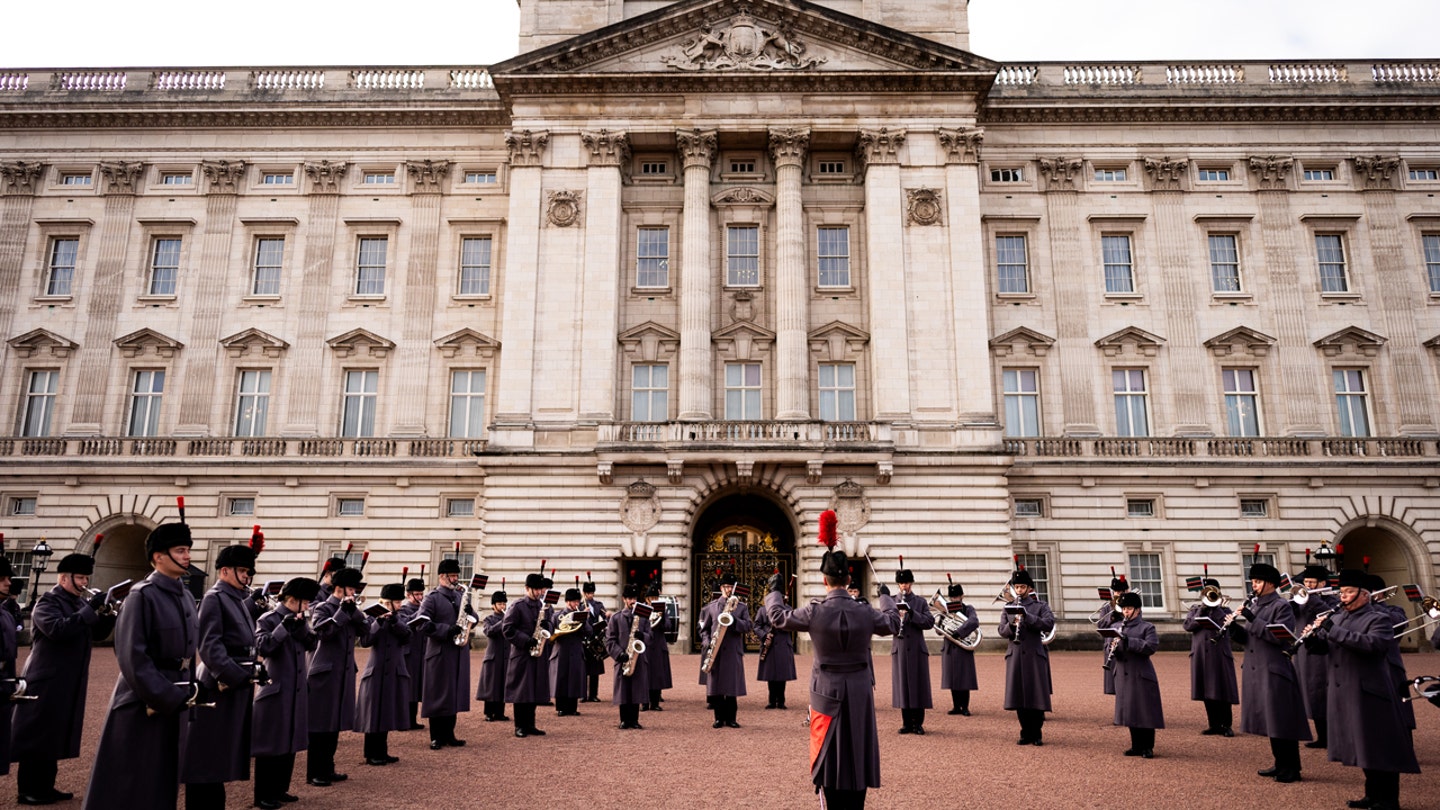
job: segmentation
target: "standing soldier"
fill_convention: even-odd
[[[59,560],[56,586],[39,597],[32,609],[32,643],[22,676],[36,699],[15,703],[8,761],[18,762],[17,777],[18,800],[21,805],[37,805],[72,799],[74,794],[55,789],[59,760],[78,758],[80,751],[93,643],[107,637],[115,626],[114,609],[105,607],[106,593],[86,594],[94,566],[93,556],[72,553]]]
[[[192,712],[181,762],[181,780],[186,786],[186,810],[207,810],[225,807],[225,782],[250,779],[250,745],[255,666],[255,623],[250,614],[251,599],[249,591],[263,539],[257,528],[250,545],[231,545],[220,550],[215,559],[217,581],[202,599],[199,611],[199,658],[198,679],[214,707]]]
[[[1159,684],[1151,658],[1159,645],[1158,635],[1154,625],[1143,619],[1141,596],[1136,593],[1125,593],[1119,600],[1123,620],[1116,626],[1121,634],[1111,648],[1110,668],[1114,671],[1116,692],[1114,724],[1130,727],[1131,746],[1123,755],[1152,759],[1156,729],[1164,728],[1163,711]]]
[[[556,615],[553,620],[552,634],[558,629],[562,621],[573,617],[579,619],[580,629],[555,638],[550,645],[549,656],[549,683],[558,716],[579,716],[578,705],[586,690],[584,643],[593,631],[588,620],[589,613],[581,608],[581,592],[577,587],[566,590],[565,596],[567,611]]]
[[[320,643],[307,623],[305,614],[311,603],[321,592],[320,582],[302,577],[289,580],[283,587],[277,607],[257,619],[255,635],[257,653],[264,658],[270,681],[258,690],[255,697],[250,750],[255,757],[254,804],[264,810],[274,810],[297,799],[289,790],[297,752],[305,750],[309,739],[306,654]]]
[[[1129,591],[1129,585],[1124,576],[1115,576],[1113,566],[1111,584],[1112,598],[1109,609],[1100,609],[1101,617],[1096,624],[1097,629],[1107,628],[1119,623],[1122,619],[1123,615],[1118,603],[1120,599]],[[1106,666],[1102,667],[1104,691],[1106,695],[1116,695],[1113,667]],[[1110,644],[1102,644],[1102,664],[1108,664],[1110,660]]]
[[[1006,653],[1006,691],[1003,708],[1016,711],[1020,727],[1019,745],[1043,745],[1044,713],[1051,711],[1052,682],[1047,648],[1043,645],[1042,635],[1053,630],[1055,622],[1051,609],[1033,593],[1034,583],[1030,574],[1021,567],[1010,577],[1010,588],[1015,597],[1007,607],[1015,606],[1021,609],[1018,614],[1003,613],[998,631],[1001,636],[1010,640]]]
[[[592,626],[597,633],[603,633],[608,619],[608,614],[602,602],[595,598],[596,586],[593,581],[587,581],[581,586],[586,608],[593,615]],[[599,702],[598,693],[600,676],[605,673],[605,657],[598,655],[586,655],[586,670],[588,683],[587,696],[583,702]]]
[[[978,690],[978,678],[974,660],[974,651],[963,647],[944,637],[942,632],[942,689],[949,689],[952,699],[952,708],[947,714],[969,716],[970,691]],[[957,619],[962,619],[962,625],[954,635],[963,640],[979,628],[979,622],[974,606],[962,603],[958,611],[952,609]],[[963,599],[963,585],[951,582],[948,588],[948,599]]]
[[[744,676],[745,635],[753,629],[747,602],[741,597],[731,615],[732,622],[727,628],[718,650],[711,650],[715,662],[706,677],[707,695],[710,699],[714,715],[713,728],[737,728],[738,697],[747,694]],[[737,579],[733,573],[725,573],[720,580],[721,595],[703,607],[700,616],[700,634],[704,649],[709,650],[721,627],[721,616],[726,613],[727,602],[734,593]]]
[[[175,807],[178,790],[180,752],[183,748],[187,703],[197,712],[211,709],[193,707],[198,691],[192,668],[197,644],[195,601],[180,581],[190,567],[191,531],[185,523],[162,524],[147,536],[146,550],[153,572],[132,589],[117,620],[114,651],[120,668],[83,803],[86,810],[142,807],[155,810]]]
[[[347,779],[349,775],[336,772],[334,759],[340,732],[354,729],[357,667],[354,652],[357,639],[368,638],[374,631],[374,621],[357,607],[356,594],[365,586],[359,569],[345,568],[333,572],[331,595],[313,609],[312,628],[320,640],[318,647],[309,657],[308,686],[310,740],[307,761],[307,784],[323,788]]]
[[[895,573],[899,593],[894,600],[903,624],[892,640],[892,707],[902,710],[902,725],[899,734],[926,734],[923,727],[924,711],[933,706],[930,677],[929,654],[924,631],[933,627],[935,622],[926,600],[913,592],[914,575],[910,570],[902,568]]]
[[[418,632],[411,632],[405,648],[405,657],[406,669],[409,674],[410,694],[408,698],[410,719],[405,728],[412,730],[419,730],[425,727],[417,721],[421,697],[423,693],[423,667],[425,651],[425,636]],[[412,578],[405,584],[406,600],[396,613],[399,621],[409,627],[411,622],[420,613],[420,609],[425,593],[424,579]]]
[[[1269,624],[1282,624],[1293,633],[1296,627],[1294,614],[1289,605],[1276,591],[1281,581],[1280,571],[1267,564],[1254,563],[1249,573],[1252,589],[1251,601],[1239,612],[1249,623],[1248,630],[1235,622],[1230,625],[1230,633],[1245,644],[1242,679],[1241,732],[1269,737],[1274,763],[1271,767],[1257,772],[1284,784],[1301,781],[1299,742],[1311,739],[1299,682],[1287,653],[1290,644],[1276,638],[1267,628]]]
[[[1302,647],[1296,654],[1293,660],[1300,683],[1307,715],[1314,724],[1314,740],[1305,744],[1307,748],[1317,749],[1327,747],[1327,685],[1326,660]],[[1308,592],[1304,597],[1297,595],[1290,600],[1299,628],[1311,624],[1321,612],[1336,610],[1340,602],[1331,595],[1311,593],[1327,586],[1330,572],[1324,567],[1310,564],[1301,573],[1302,586]]]
[[[9,606],[13,574],[13,570],[7,556],[0,549],[0,701],[8,705],[18,688],[15,664],[18,653],[17,635],[22,625]],[[0,709],[0,775],[9,774],[11,757],[9,752],[12,712]],[[20,804],[48,804],[58,800],[48,797],[40,801],[26,802],[25,795],[20,795]]]
[[[619,709],[619,729],[642,729],[639,719],[639,705],[650,696],[648,679],[650,663],[644,653],[640,654],[631,673],[627,676],[624,671],[633,654],[629,647],[630,635],[635,622],[641,622],[635,632],[636,640],[646,645],[647,651],[653,634],[647,617],[637,617],[635,608],[641,589],[636,583],[624,585],[622,593],[623,609],[610,616],[605,631],[606,653],[616,661],[612,701]]]
[[[508,596],[504,590],[496,590],[492,596],[492,613],[486,616],[480,629],[486,637],[487,643],[482,663],[476,699],[483,702],[484,720],[488,722],[510,720],[504,713],[506,668],[510,652],[501,631],[501,625],[508,603]]]
[[[392,583],[381,587],[380,604],[389,611],[374,620],[374,631],[361,637],[358,642],[371,650],[365,670],[360,679],[356,709],[355,730],[364,734],[364,755],[367,765],[381,766],[400,761],[390,755],[388,748],[388,731],[408,730],[411,716],[407,707],[411,690],[406,655],[412,633],[400,614],[405,598],[405,584]]]
[[[767,610],[761,610],[755,616],[753,624],[761,645],[757,669],[757,681],[768,683],[768,701],[766,709],[786,709],[786,682],[797,680],[793,643],[790,632],[779,630],[773,627]],[[789,609],[788,602],[785,607]]]
[[[1399,637],[1394,637],[1387,653],[1387,659],[1396,693],[1400,695],[1407,694],[1409,681],[1399,646]],[[1394,625],[1400,625],[1409,619],[1403,608],[1385,601],[1383,597],[1370,600],[1376,609],[1383,613],[1388,613]],[[1408,734],[1416,728],[1416,722],[1413,707],[1410,702],[1401,702],[1401,712]],[[1368,582],[1371,593],[1379,593],[1387,588],[1384,578],[1377,575],[1369,575]]]
[[[543,616],[548,607],[543,601],[547,591],[543,574],[533,573],[526,576],[525,597],[509,608],[501,622],[501,632],[509,647],[509,656],[506,667],[505,701],[513,704],[514,722],[514,734],[518,739],[530,736],[544,736],[545,732],[535,726],[536,705],[549,701],[548,668],[542,658],[531,652],[542,646],[542,640],[534,636],[537,627],[543,627]]]
[[[662,711],[660,704],[663,700],[663,690],[673,688],[673,684],[667,634],[676,630],[677,619],[667,615],[664,602],[660,601],[660,585],[658,581],[652,581],[646,593],[646,601],[652,609],[650,638],[647,642],[646,656],[648,669],[649,703],[641,703],[641,710]],[[597,631],[604,633],[603,627]]]
[[[460,566],[458,559],[448,558],[438,563],[438,586],[426,596],[419,611],[429,619],[421,626],[427,637],[424,668],[424,688],[421,709],[422,716],[429,719],[430,745],[431,750],[462,746],[466,743],[454,736],[458,713],[469,711],[469,647],[454,643],[464,632],[464,613],[468,606],[463,604],[459,588]]]
[[[1204,702],[1208,724],[1202,734],[1233,737],[1233,706],[1240,702],[1232,649],[1228,630],[1222,630],[1232,611],[1222,604],[1207,607],[1202,600],[1195,603],[1189,610],[1183,624],[1183,629],[1191,634],[1191,660],[1192,700]],[[1202,586],[1213,587],[1218,594],[1220,586],[1218,580],[1209,578],[1202,580]]]

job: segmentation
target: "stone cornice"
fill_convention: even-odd
[[[613,94],[634,95],[711,93],[716,94],[795,93],[960,93],[983,94],[990,85],[994,74],[888,71],[823,71],[819,72],[747,73],[611,73],[576,75],[561,73],[515,77],[507,82],[506,100],[525,96]]]

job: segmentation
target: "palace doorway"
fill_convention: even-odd
[[[794,524],[788,510],[765,497],[753,494],[735,494],[720,498],[707,507],[696,522],[692,537],[693,558],[691,603],[696,623],[690,634],[692,652],[699,652],[698,617],[701,609],[719,595],[719,579],[726,573],[735,573],[740,583],[750,587],[749,607],[752,619],[762,607],[768,578],[778,570],[787,581],[787,594],[793,604],[795,589],[791,576],[795,569],[796,552]],[[758,651],[759,643],[752,633],[746,636],[747,651]]]

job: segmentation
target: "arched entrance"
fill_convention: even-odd
[[[137,582],[150,574],[151,570],[145,554],[145,540],[154,525],[136,515],[120,515],[110,517],[94,526],[82,539],[77,548],[83,552],[94,553],[96,557],[95,570],[91,580],[91,587],[105,589],[128,578]],[[92,551],[95,534],[104,534],[98,553]]]
[[[1388,586],[1416,583],[1428,594],[1434,594],[1433,572],[1424,572],[1417,568],[1404,536],[1383,522],[1367,521],[1337,534],[1336,542],[1343,548],[1342,568],[1364,568],[1364,559],[1369,558],[1369,572],[1382,577]],[[1428,647],[1428,634],[1419,631],[1403,636],[1400,641],[1402,650],[1412,652],[1423,646]],[[1418,605],[1409,601],[1402,591],[1386,600],[1389,604],[1401,606],[1410,618],[1418,614]]]
[[[692,538],[693,559],[691,604],[697,621],[700,609],[719,594],[718,580],[725,572],[733,572],[741,583],[751,586],[750,609],[752,616],[761,608],[766,591],[765,582],[778,569],[788,582],[795,567],[795,532],[792,518],[784,508],[763,496],[751,494],[732,494],[718,499],[707,507],[696,522]],[[697,632],[691,632],[691,652],[698,652],[700,646]],[[746,639],[747,649],[754,651],[760,647],[752,633]],[[792,582],[787,589],[793,604],[794,587]]]

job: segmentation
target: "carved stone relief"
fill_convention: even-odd
[[[1391,190],[1397,188],[1400,163],[1399,158],[1390,158],[1378,156],[1358,156],[1353,159],[1356,177],[1362,190]]]
[[[1143,158],[1144,169],[1151,179],[1151,190],[1181,190],[1181,182],[1188,172],[1189,161],[1183,159],[1177,160],[1168,157],[1152,158]]]
[[[548,144],[548,131],[533,132],[529,130],[523,130],[519,132],[510,132],[506,134],[505,140],[510,162],[513,167],[541,166],[544,152]]]
[[[806,129],[785,128],[769,131],[769,146],[772,157],[777,166],[786,165],[801,165],[809,146],[810,136],[810,131]]]
[[[853,539],[854,535],[869,522],[871,515],[871,505],[865,494],[863,486],[848,478],[834,487],[829,507],[836,512],[837,522],[837,530],[846,537]]]
[[[428,159],[421,161],[407,161],[405,165],[414,185],[414,191],[428,193],[439,193],[452,168],[452,161],[444,160],[433,161]]]
[[[946,154],[946,162],[970,165],[978,165],[980,157],[980,149],[984,136],[984,130],[979,128],[961,129],[952,129],[938,128],[937,135],[940,145]]]
[[[201,165],[202,172],[209,182],[209,192],[219,194],[236,194],[243,181],[247,163],[239,160],[232,161],[221,160],[217,161],[204,161]]]
[[[44,164],[36,162],[13,161],[0,163],[0,180],[4,180],[0,187],[0,193],[9,194],[34,194],[37,187],[37,181],[43,172]]]
[[[340,189],[340,184],[348,171],[348,164],[344,162],[332,163],[326,159],[316,163],[306,163],[303,169],[312,182],[312,191],[316,193],[338,193]]]
[[[716,153],[718,144],[718,136],[715,130],[704,131],[697,129],[688,131],[677,131],[675,135],[678,149],[686,168],[697,166],[709,169]]]
[[[1250,171],[1255,180],[1258,190],[1285,190],[1288,186],[1287,179],[1293,167],[1294,162],[1293,158],[1278,156],[1255,156],[1250,158],[1249,163]]]
[[[754,293],[747,290],[738,290],[733,293],[730,314],[733,322],[754,322],[755,316]]]
[[[1038,162],[1041,175],[1046,179],[1046,191],[1069,190],[1076,190],[1083,165],[1083,161],[1076,159],[1061,158],[1041,159]]]
[[[863,167],[873,164],[899,164],[898,150],[907,137],[904,129],[892,131],[883,127],[878,130],[860,130],[857,145],[856,154]]]
[[[547,219],[549,223],[557,227],[570,227],[578,222],[581,214],[581,200],[584,192],[562,190],[547,192]]]
[[[907,201],[907,224],[926,226],[938,225],[942,223],[942,213],[940,193],[936,189],[924,188],[917,189],[906,189]]]
[[[594,166],[624,166],[631,154],[631,150],[627,133],[620,131],[610,131],[602,128],[599,132],[583,132],[581,136],[583,144],[590,153],[589,165]]]
[[[715,21],[705,24],[697,36],[680,45],[677,53],[663,56],[660,61],[672,69],[686,71],[767,71],[808,69],[827,62],[826,58],[807,55],[807,46],[788,27],[761,22],[747,13],[742,12],[729,21]]]
[[[647,532],[658,524],[662,513],[662,508],[655,486],[643,481],[636,481],[628,486],[620,507],[622,524],[633,533],[640,534]]]
[[[139,162],[109,162],[98,165],[106,183],[105,194],[135,194],[137,190],[137,185],[144,169],[144,164]]]

